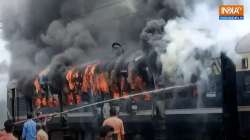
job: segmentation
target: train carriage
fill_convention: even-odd
[[[109,103],[94,105],[90,107],[73,111],[53,118],[48,123],[48,131],[51,139],[61,139],[71,137],[74,139],[94,139],[99,126],[104,118],[108,116],[107,110],[111,106],[116,106],[120,116],[124,121],[126,128],[126,138],[133,139],[135,135],[141,135],[145,139],[152,139],[158,137],[162,137],[158,139],[175,139],[179,138],[202,139],[221,139],[223,135],[222,125],[222,90],[221,67],[220,59],[216,58],[212,59],[210,63],[208,63],[211,70],[208,83],[203,83],[204,90],[201,91],[197,89],[197,77],[192,79],[189,86],[182,88],[159,92],[157,95],[144,96],[137,96],[130,98],[125,98],[138,92],[154,90],[160,88],[171,85],[171,83],[162,82],[156,70],[161,71],[161,68],[152,67],[148,62],[148,56],[140,52],[131,54],[123,54],[108,61],[97,61],[77,66],[68,66],[62,74],[59,74],[63,80],[59,83],[44,72],[36,76],[33,81],[34,91],[34,96],[27,98],[21,94],[21,89],[18,89],[17,82],[10,83],[8,87],[8,117],[13,118],[18,121],[24,119],[27,112],[34,111],[46,114],[65,111],[74,108],[100,101],[118,98],[118,102],[113,101]],[[236,66],[237,76],[236,74],[237,86],[238,106],[241,128],[241,135],[248,137],[250,128],[247,123],[249,119],[249,103],[250,99],[249,90],[249,72],[248,61],[250,56],[248,52],[237,52],[241,55],[242,59]],[[37,104],[36,99],[40,99],[45,98],[46,103]],[[21,127],[21,123],[17,129],[17,133],[20,133]]]

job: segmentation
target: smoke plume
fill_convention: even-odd
[[[247,20],[236,22],[226,22],[218,20],[217,8],[221,1],[212,2],[208,0],[203,1],[195,0],[188,1],[184,0],[128,0],[124,1],[112,0],[100,2],[95,0],[77,0],[73,1],[67,0],[24,0],[20,1],[16,0],[1,3],[3,9],[1,18],[3,23],[3,30],[5,39],[9,41],[7,48],[11,52],[10,79],[17,79],[20,81],[28,81],[21,84],[29,83],[37,73],[43,69],[48,68],[52,73],[62,72],[70,66],[77,65],[90,61],[108,58],[113,55],[111,49],[112,42],[119,42],[124,45],[127,51],[136,50],[141,50],[153,59],[146,60],[157,77],[163,74],[168,78],[176,80],[180,76],[182,82],[188,82],[192,80],[193,75],[198,73],[201,77],[206,77],[207,73],[206,64],[205,60],[200,59],[204,56],[211,57],[218,55],[221,51],[226,50],[230,56],[234,57],[233,45],[234,47],[238,39],[248,32],[245,25],[249,24]],[[162,67],[162,74],[158,71]]]
[[[45,0],[41,1],[37,0],[12,0],[1,2],[1,16],[3,27],[4,37],[9,43],[7,47],[11,54],[10,79],[17,79],[20,81],[32,81],[33,77],[43,69],[46,68],[53,69],[50,71],[61,71],[57,69],[60,66],[62,70],[71,65],[83,63],[92,60],[109,57],[111,52],[110,46],[113,42],[117,41],[125,45],[127,50],[132,49],[140,49],[139,40],[139,36],[147,21],[156,18],[163,18],[167,20],[174,17],[178,14],[177,6],[172,4],[174,0],[170,3],[166,1],[155,0],[144,1],[126,0],[128,1],[111,0],[102,2],[90,0],[77,0],[73,1],[67,0]]]
[[[194,5],[194,10],[186,9],[186,13],[183,17],[179,17],[168,21],[165,27],[165,32],[164,39],[167,43],[166,44],[166,53],[161,55],[161,61],[163,64],[163,68],[167,75],[175,75],[179,70],[183,76],[184,82],[190,82],[193,73],[194,74],[201,72],[202,78],[206,78],[209,73],[209,65],[207,65],[209,58],[205,61],[200,58],[218,57],[221,52],[226,52],[228,56],[232,58],[236,63],[239,59],[235,51],[236,43],[245,35],[250,32],[249,23],[249,19],[245,18],[245,20],[241,21],[222,21],[218,20],[218,5],[212,6],[206,3],[200,3]],[[206,52],[201,57],[197,57],[197,54],[201,54],[196,50],[200,50],[202,52]],[[247,10],[248,7],[246,7],[246,13],[249,13]],[[249,4],[245,3],[244,5],[246,6]]]
[[[241,39],[250,32],[250,27],[248,26],[250,22],[248,17],[250,13],[248,12],[249,3],[245,1],[244,3],[245,9],[245,19],[241,21],[225,21],[219,20],[218,8],[220,4],[239,4],[239,2],[231,2],[219,1],[215,2],[207,1],[192,1],[189,3],[185,3],[185,1],[178,1],[179,5],[175,8],[178,14],[176,17],[168,20],[152,20],[147,23],[141,34],[141,39],[144,52],[148,53],[148,54],[156,52],[158,54],[152,62],[160,67],[162,66],[162,73],[157,75],[156,80],[164,85],[171,84],[196,83],[198,89],[198,93],[204,93],[208,88],[210,81],[210,74],[212,74],[212,66],[214,58],[218,58],[221,52],[225,52],[234,62],[236,65],[239,64],[240,56],[236,53],[235,48]],[[170,7],[176,4],[178,2],[165,1]],[[198,106],[202,104],[201,100],[198,100],[197,104]],[[155,69],[158,66],[154,66]]]

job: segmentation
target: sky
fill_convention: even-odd
[[[0,101],[6,101],[6,97],[8,78],[8,69],[6,69],[10,63],[11,60],[10,55],[10,54],[6,48],[5,48],[7,44],[7,40],[6,42],[3,38],[2,24],[1,21],[1,16],[0,18]],[[4,4],[3,4],[5,0],[0,0],[0,15],[2,15],[2,11],[3,7]]]
[[[2,33],[2,32],[1,28],[0,29],[0,110],[4,113],[1,113],[0,118],[0,128],[4,127],[3,126],[3,123],[6,119],[7,118],[6,107],[6,98],[8,78],[8,71],[5,71],[5,68],[1,73],[1,64],[5,64],[9,65],[10,63],[10,54],[6,48],[5,47],[7,43],[3,38]],[[1,27],[1,23],[0,22],[0,28]],[[3,72],[4,71],[6,72]]]
[[[2,31],[0,28],[0,63],[4,64],[5,66],[6,64],[9,65],[10,63],[10,54],[6,48],[5,47],[7,43],[4,39],[3,41],[2,32]],[[0,100],[5,100],[6,98],[6,88],[8,81],[8,73],[6,70],[5,72],[1,72],[0,75]],[[1,23],[0,26],[1,28]],[[1,64],[0,66],[1,68]]]

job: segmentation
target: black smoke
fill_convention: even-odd
[[[116,41],[124,45],[126,50],[135,49],[135,50],[143,48],[144,51],[146,45],[140,45],[140,34],[148,21],[155,19],[164,19],[166,21],[181,14],[180,7],[186,4],[182,2],[179,3],[174,0],[130,0],[125,1],[111,0],[102,2],[95,0],[25,0],[21,1],[17,0],[3,2],[2,14],[3,32],[5,38],[9,43],[7,47],[11,54],[10,76],[10,80],[15,79],[22,82],[21,87],[30,84],[37,73],[45,68],[49,68],[52,73],[62,73],[68,66],[80,64],[98,59],[109,58],[111,55],[111,44]],[[26,90],[31,88],[28,85]],[[164,24],[163,20],[159,24]]]
[[[162,66],[160,61],[159,54],[164,53],[164,49],[166,48],[166,42],[163,41],[164,31],[164,27],[166,23],[165,20],[161,19],[157,19],[159,20],[152,20],[147,23],[145,27],[142,31],[140,35],[140,37],[142,49],[146,56],[146,62],[149,67],[150,72],[153,73],[155,79],[159,79],[160,76],[162,72]]]

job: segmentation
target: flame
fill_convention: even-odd
[[[90,67],[92,65],[87,65],[85,68],[83,79],[82,84],[82,91],[86,93],[87,93],[90,86],[89,85],[89,81],[90,79],[88,73],[89,73]]]
[[[118,89],[116,87],[113,91],[113,98],[115,98],[115,99],[120,97],[120,93]]]
[[[67,71],[66,76],[66,78],[68,82],[68,86],[64,87],[70,91],[67,92],[71,92],[67,95],[67,104],[71,105],[74,104],[80,104],[81,100],[81,98],[79,94],[78,96],[80,88],[82,88],[81,85],[81,83],[79,83],[80,77],[81,79],[81,75],[75,68],[71,68],[71,69]]]
[[[55,107],[59,106],[59,102],[58,97],[50,96],[49,95],[48,99],[44,97],[41,95],[39,96],[34,98],[34,103],[35,107],[39,109],[39,108],[44,107]]]
[[[54,107],[53,101],[53,97],[49,97],[48,100],[48,106],[50,107]]]
[[[45,92],[42,87],[40,81],[41,83],[40,78],[41,78],[47,75],[48,71],[47,69],[43,70],[42,70],[35,79],[33,83],[34,85],[36,94],[37,94],[34,100],[34,103],[37,108],[40,108],[41,106],[44,107],[51,104],[49,104],[50,99],[49,98],[47,102],[47,99],[46,99],[44,94]]]
[[[144,100],[146,101],[150,101],[152,97],[150,95],[146,94],[144,96]]]
[[[41,92],[41,86],[37,77],[34,81],[34,84],[35,90],[37,94]]]
[[[79,104],[81,103],[81,96],[77,94],[75,94],[71,92],[72,93],[67,94],[67,103],[68,105]]]
[[[97,91],[97,86],[96,82],[97,84],[96,80],[97,82],[96,78],[95,71],[97,65],[95,64],[94,63],[91,67],[89,75],[90,77],[90,85],[92,92],[93,95],[96,95],[98,90]]]
[[[97,64],[90,64],[86,66],[84,73],[82,85],[82,91],[86,93],[91,90],[93,91],[91,92],[95,95],[97,91],[97,86],[95,80],[95,71]]]
[[[44,96],[41,100],[41,103],[43,107],[47,106],[47,101],[45,97]]]
[[[69,105],[73,105],[73,100],[74,102],[73,95],[71,93],[69,94],[67,94],[67,104]]]
[[[122,98],[124,99],[128,99],[129,97],[129,95],[127,91],[123,91],[122,94]]]
[[[146,89],[146,83],[141,75],[132,70],[128,70],[128,76],[122,75],[117,75],[115,68],[110,71],[99,70],[99,63],[89,64],[85,65],[82,71],[78,70],[75,66],[70,68],[65,74],[65,79],[66,77],[67,82],[64,87],[64,92],[66,97],[66,101],[68,105],[79,104],[81,103],[81,96],[78,94],[81,92],[89,94],[90,93],[95,96],[98,94],[111,94],[112,98],[117,98],[121,97],[127,99],[130,91],[138,92],[142,91]],[[59,105],[58,98],[49,94],[49,98],[47,95],[45,90],[44,92],[39,80],[39,76],[45,76],[49,71],[45,70],[40,72],[38,77],[34,81],[34,85],[36,90],[36,93],[40,93],[34,102],[37,107],[43,106],[54,107]],[[143,99],[147,101],[152,99],[150,95],[145,95]],[[138,97],[132,97],[139,99]],[[98,71],[97,69],[98,66]]]
[[[119,84],[118,86],[114,78],[111,78],[111,91],[113,98],[119,98],[120,96],[120,95]]]
[[[74,68],[73,68],[69,70],[66,75],[66,80],[67,78],[69,88],[70,90],[74,90],[75,88],[75,84],[73,78],[74,72]]]
[[[135,91],[142,90],[143,90],[145,86],[145,83],[142,78],[138,75],[133,73],[132,76],[130,83],[132,91],[133,90],[137,90]]]
[[[34,103],[37,108],[40,108],[41,106],[41,98],[37,97],[38,98],[35,98],[34,102],[36,103]]]
[[[81,99],[80,95],[75,95],[76,100],[76,104],[80,104],[81,100]]]
[[[67,71],[66,76],[67,82],[68,80],[68,85],[70,90],[77,90],[77,89],[79,86],[80,85],[79,80],[81,74],[79,73],[80,72],[75,69],[76,68],[71,68],[71,69]]]
[[[49,70],[45,69],[41,71],[35,79],[33,85],[34,83],[34,85],[36,92],[37,93],[41,93],[42,92],[42,88],[39,80],[41,76],[42,77],[46,75],[47,75],[48,71]]]
[[[144,90],[145,90],[146,84],[143,79],[143,78],[138,75],[134,73],[133,74],[132,72],[131,77],[132,75],[130,83],[131,87],[131,89],[136,91],[138,92]],[[147,94],[144,95],[144,99],[145,101],[149,101],[151,100],[151,96]],[[135,100],[139,100],[139,97],[138,96],[134,96],[133,99]]]
[[[108,93],[109,91],[108,81],[107,80],[105,76],[104,72],[101,72],[98,76],[96,82],[97,80],[97,89],[102,93]]]

